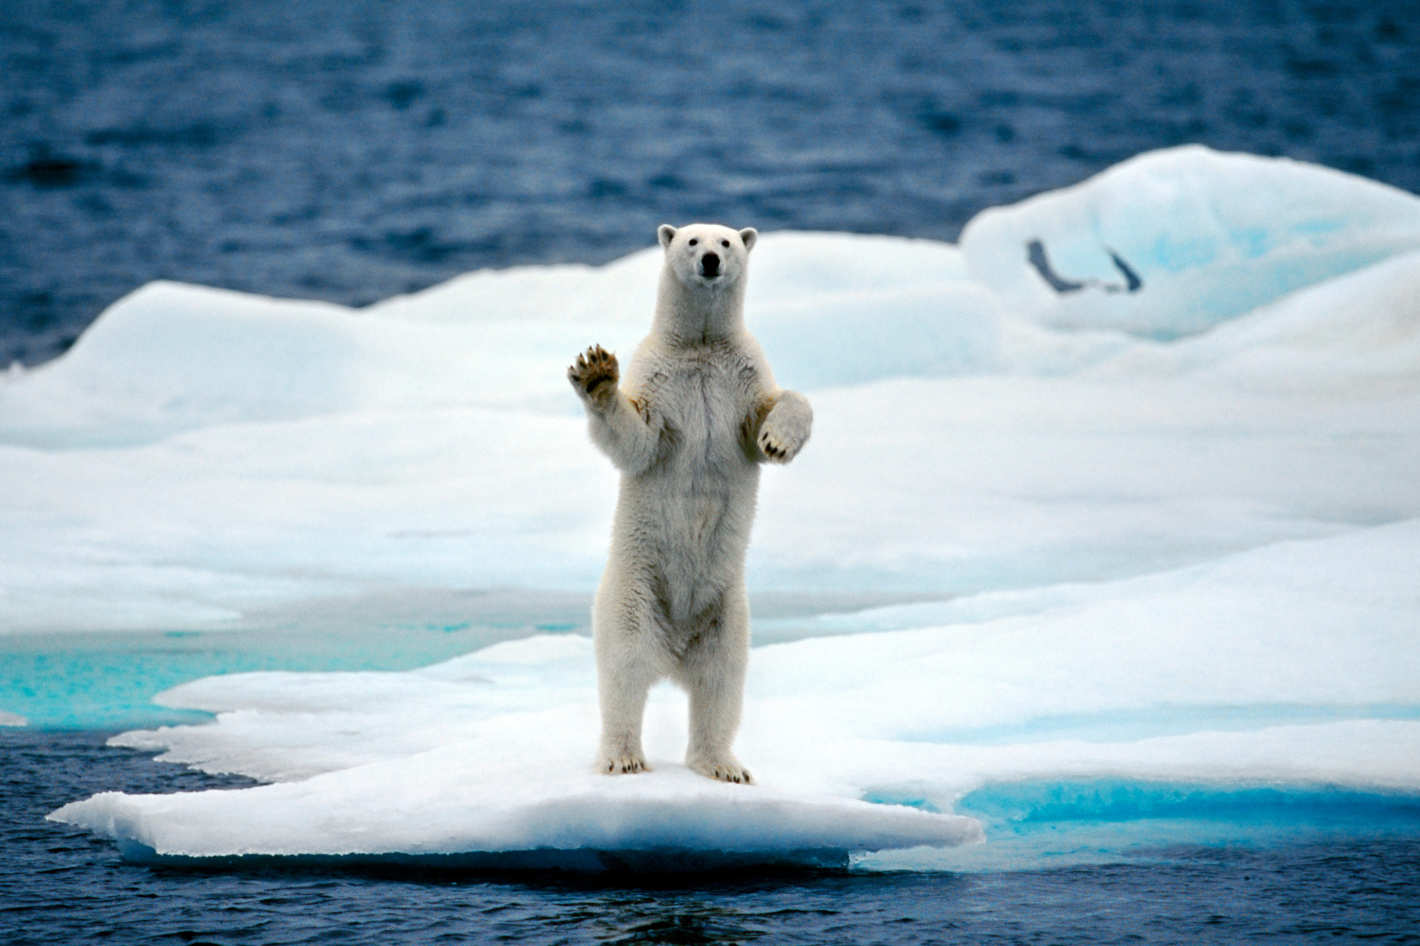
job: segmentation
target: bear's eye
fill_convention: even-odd
[[[728,240],[723,240],[722,238],[721,245],[725,248],[729,248],[730,244]]]
[[[693,238],[688,241],[688,245],[692,247],[696,246],[698,243],[698,239]]]

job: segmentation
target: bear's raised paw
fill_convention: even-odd
[[[615,391],[619,377],[619,366],[615,355],[594,344],[584,353],[578,355],[576,360],[568,369],[568,378],[579,395],[588,400],[599,403],[607,401]]]
[[[788,463],[796,456],[803,444],[805,438],[795,436],[789,431],[774,429],[767,423],[757,439],[760,449],[771,462],[780,463]]]
[[[812,412],[807,402],[800,396],[788,391],[763,419],[757,439],[758,447],[768,460],[775,463],[788,463],[798,454],[808,440],[811,428]]]
[[[797,448],[780,442],[778,439],[767,433],[761,433],[759,440],[759,446],[767,458],[773,462],[786,463],[790,461],[797,452]]]

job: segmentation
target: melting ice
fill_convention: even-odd
[[[684,698],[657,690],[647,714],[651,775],[608,779],[588,772],[596,725],[590,642],[577,634],[534,636],[408,673],[248,673],[196,680],[160,695],[161,704],[215,713],[213,722],[126,733],[114,739],[208,771],[244,773],[271,784],[244,790],[145,796],[103,793],[52,815],[112,838],[133,858],[454,857],[479,866],[779,862],[941,867],[1162,843],[1203,826],[1232,839],[1265,823],[1417,830],[1420,806],[1420,198],[1312,165],[1186,148],[1143,155],[1076,186],[978,215],[955,245],[867,236],[769,233],[756,250],[747,315],[783,382],[813,397],[815,440],[792,467],[767,473],[749,559],[752,595],[798,593],[813,613],[759,619],[739,752],[761,782],[750,789],[700,780],[682,768]],[[589,443],[562,370],[591,341],[626,353],[647,329],[658,260],[654,249],[603,267],[543,267],[479,273],[359,311],[169,284],[149,285],[111,307],[63,359],[0,381],[0,626],[9,632],[298,625],[312,610],[359,616],[366,601],[417,611],[422,598],[464,588],[516,589],[532,611],[542,594],[591,591],[606,551],[615,474]]]

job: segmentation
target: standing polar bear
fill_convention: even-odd
[[[604,773],[632,773],[647,769],[640,736],[648,688],[668,676],[688,690],[691,711],[687,766],[711,778],[748,784],[751,775],[730,750],[739,723],[749,644],[749,617],[744,564],[762,462],[789,463],[809,439],[813,412],[803,395],[778,388],[762,350],[742,324],[748,255],[757,238],[757,230],[698,224],[680,228],[662,224],[657,233],[665,254],[652,330],[636,351],[619,386],[617,359],[598,345],[586,350],[568,370],[568,377],[587,409],[591,437],[622,473],[609,559],[595,598],[593,620],[602,726],[598,765]]]

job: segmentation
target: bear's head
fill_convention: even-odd
[[[748,255],[757,240],[757,231],[751,227],[740,230],[713,224],[693,224],[679,228],[664,224],[658,228],[659,241],[665,252],[666,266],[682,284],[689,288],[718,290],[731,287],[740,281],[746,269]]]

